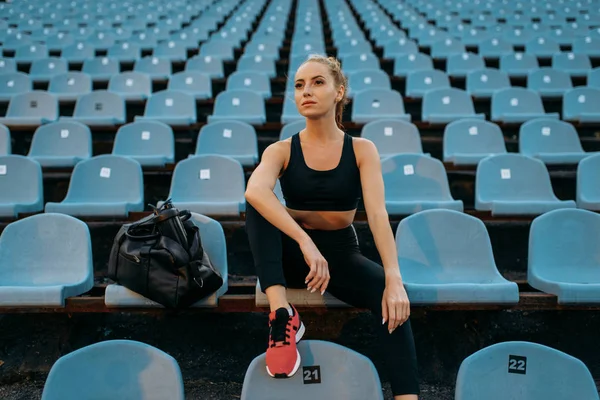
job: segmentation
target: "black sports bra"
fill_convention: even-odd
[[[338,165],[334,169],[322,171],[312,169],[307,166],[304,158],[298,133],[292,136],[290,158],[288,165],[280,179],[281,189],[288,208],[297,210],[318,211],[348,211],[356,209],[362,192],[359,169],[357,164],[352,142],[352,136],[345,134],[341,158]]]

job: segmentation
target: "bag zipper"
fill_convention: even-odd
[[[121,256],[129,260],[139,264],[141,261],[141,260],[138,256],[134,255],[124,254],[126,253],[120,253]]]

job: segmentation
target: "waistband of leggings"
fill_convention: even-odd
[[[356,230],[352,224],[344,228],[333,230],[326,230],[312,229],[302,228],[314,241],[325,242],[338,242],[340,241],[357,242],[357,237]]]

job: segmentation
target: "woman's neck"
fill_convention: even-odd
[[[341,131],[336,125],[335,118],[329,117],[330,116],[317,119],[306,119],[306,123],[305,136],[311,141],[324,143],[339,140]]]

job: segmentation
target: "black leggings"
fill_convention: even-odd
[[[340,300],[355,307],[370,309],[375,316],[375,325],[379,338],[378,342],[383,356],[394,395],[419,394],[418,370],[413,336],[409,319],[390,335],[388,331],[388,324],[383,325],[381,308],[382,296],[385,286],[384,268],[363,256],[360,251],[353,225],[343,229],[330,231],[305,229],[328,263],[330,280],[327,291]],[[262,291],[273,285],[280,285],[290,288],[306,288],[305,279],[309,270],[298,244],[270,223],[247,202],[246,209],[246,229]]]

